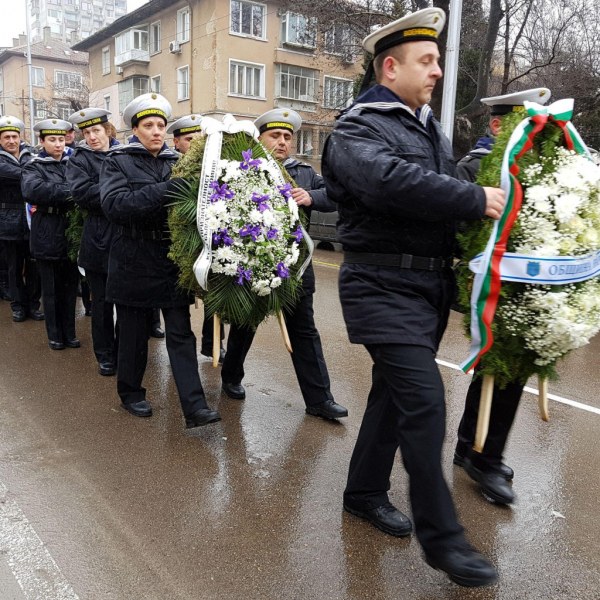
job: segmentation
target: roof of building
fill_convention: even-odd
[[[89,60],[87,52],[75,51],[67,44],[57,39],[52,39],[47,43],[42,41],[31,44],[31,56],[33,58],[57,61],[72,64],[87,65]],[[9,47],[0,50],[0,63],[4,62],[12,56],[23,57],[27,52],[27,44],[17,46]]]
[[[158,12],[176,3],[179,0],[149,0],[148,2],[137,9],[119,18],[112,23],[83,40],[73,45],[71,49],[79,51],[87,51],[92,47],[135,25],[140,23],[149,18],[151,18]]]

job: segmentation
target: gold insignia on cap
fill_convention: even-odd
[[[152,96],[151,96],[154,101],[157,97],[157,96],[156,94],[152,94]]]
[[[85,116],[85,112],[81,111],[80,114],[80,116],[83,116],[81,117]]]
[[[196,118],[195,114],[194,116],[193,114],[191,117],[191,120],[195,120]]]
[[[546,95],[546,94],[545,90],[539,92],[539,97],[542,97]]]
[[[290,116],[289,115],[289,112],[285,111],[284,113],[283,111],[283,116],[286,117]]]
[[[434,23],[437,23],[439,20],[439,16],[435,16],[433,20]]]
[[[57,121],[58,120],[54,119],[51,121],[53,124],[57,123]]]
[[[7,123],[8,124],[12,124],[12,121],[8,120]]]

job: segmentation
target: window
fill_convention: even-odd
[[[281,98],[285,98],[307,102],[317,102],[318,78],[318,73],[316,70],[290,65],[279,64],[277,68],[276,87],[276,95]]]
[[[300,129],[296,134],[296,155],[303,155],[312,156],[314,149],[312,143],[312,130]]]
[[[149,62],[149,47],[148,32],[147,28],[135,28],[126,31],[115,37],[115,65],[117,66],[132,61],[140,61]]]
[[[337,22],[325,31],[324,40],[324,48],[325,52],[342,56],[345,62],[354,62],[354,53],[358,44],[356,37],[348,26]]]
[[[68,120],[69,116],[74,112],[69,104],[63,104],[61,103],[56,105],[56,114],[59,119]]]
[[[185,66],[177,69],[177,100],[180,101],[189,99],[189,66]]]
[[[190,15],[189,8],[182,8],[177,13],[177,41],[181,43],[186,42],[190,40]]]
[[[349,80],[325,76],[324,78],[323,107],[331,109],[341,109],[347,107],[353,96],[353,81]]]
[[[161,93],[161,77],[162,76],[158,75],[150,78],[150,91],[153,92],[157,93]]]
[[[110,107],[111,99],[110,95],[105,95],[104,98],[104,109],[108,111],[110,111]]]
[[[282,16],[281,39],[282,43],[292,45],[302,46],[303,47],[314,48],[316,43],[316,19],[311,19],[299,14],[291,12],[287,12]]]
[[[231,16],[230,31],[232,33],[265,39],[265,23],[266,5],[241,0],[231,0],[230,5],[230,12]]]
[[[82,78],[81,74],[76,72],[60,71],[55,71],[54,83],[56,88],[59,90],[64,89],[81,89],[82,85]]]
[[[119,110],[121,114],[125,107],[136,97],[149,91],[149,81],[148,77],[141,77],[134,77],[118,82],[119,102]]]
[[[161,25],[160,21],[150,24],[150,54],[154,54],[161,51]]]
[[[265,94],[264,85],[264,65],[260,65],[252,63],[246,63],[230,60],[230,77],[229,94],[250,97],[264,98]]]
[[[102,52],[101,56],[102,60],[102,74],[105,75],[111,73],[110,52],[110,46],[105,46],[107,47],[102,48]]]
[[[34,118],[39,120],[47,118],[47,113],[46,102],[43,100],[34,100]]]
[[[45,87],[45,73],[44,68],[38,67],[32,67],[32,85],[38,87]]]

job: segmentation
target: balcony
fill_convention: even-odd
[[[123,52],[115,56],[115,66],[119,67],[124,67],[134,63],[142,63],[146,64],[150,62],[150,54],[148,50],[136,49],[131,49]]]

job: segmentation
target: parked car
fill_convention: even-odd
[[[316,242],[327,242],[332,243],[337,241],[336,234],[336,224],[338,217],[338,212],[321,212],[314,210],[311,213],[309,233],[310,237]]]

